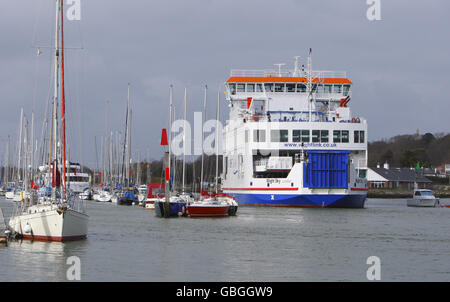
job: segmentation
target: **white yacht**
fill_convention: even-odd
[[[415,189],[414,191],[413,198],[407,200],[407,206],[410,207],[435,207],[439,205],[440,201],[439,199],[434,196],[431,190],[427,189]]]
[[[66,157],[67,153],[65,114],[66,105],[64,75],[64,34],[63,30],[64,11],[62,7],[63,1],[56,1],[56,19],[55,32],[54,59],[53,66],[55,67],[53,77],[54,83],[53,106],[49,136],[50,151],[48,155],[48,165],[39,167],[46,178],[45,186],[50,188],[50,197],[45,199],[39,199],[37,191],[29,180],[28,173],[25,173],[24,192],[30,192],[30,196],[26,196],[16,203],[15,211],[9,221],[8,226],[13,233],[25,239],[48,241],[66,241],[86,238],[88,227],[88,216],[86,212],[84,201],[72,196],[72,192],[78,190],[78,186],[72,182],[71,177],[82,177],[74,182],[84,183],[85,178],[77,174],[76,168],[79,164],[70,164]]]

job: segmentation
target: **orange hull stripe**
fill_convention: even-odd
[[[307,79],[303,77],[231,77],[226,81],[229,83],[277,83],[275,82],[282,83],[306,83]],[[346,78],[314,78],[313,81],[315,83],[325,83],[346,84],[353,84],[350,80]]]

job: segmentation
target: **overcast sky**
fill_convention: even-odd
[[[365,17],[368,6],[365,0],[279,0],[275,1],[249,0],[153,0],[81,0],[81,20],[65,22],[66,47],[76,48],[66,52],[66,70],[69,138],[72,160],[81,160],[93,168],[96,164],[94,139],[105,135],[105,118],[109,107],[109,123],[113,131],[124,131],[127,90],[127,83],[131,82],[131,96],[133,112],[133,152],[145,157],[160,158],[163,152],[159,144],[161,128],[167,126],[169,85],[173,83],[175,101],[178,107],[177,114],[181,115],[184,86],[188,88],[188,107],[190,120],[194,111],[201,111],[204,84],[209,86],[209,117],[214,118],[217,89],[227,80],[231,69],[269,69],[276,63],[286,63],[289,68],[293,67],[293,57],[299,55],[304,64],[309,48],[313,48],[313,68],[321,70],[343,70],[354,83],[351,107],[355,116],[362,116],[369,120],[369,141],[401,134],[450,131],[450,100],[447,92],[450,88],[450,1],[442,0],[413,1],[401,0],[381,0],[381,21],[370,21]],[[18,133],[20,108],[24,107],[25,113],[30,121],[32,110],[36,112],[36,132],[40,131],[49,93],[51,70],[51,52],[47,47],[52,44],[55,10],[53,0],[0,0],[0,154],[4,154],[6,137],[11,134],[14,144]],[[226,105],[222,103],[222,121],[227,117]],[[39,57],[34,46],[40,46],[42,53]]]

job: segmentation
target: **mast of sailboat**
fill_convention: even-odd
[[[176,181],[177,157],[175,153],[173,160],[173,182],[172,186],[174,192],[176,192],[176,186],[177,182]],[[173,117],[172,121],[175,121],[176,119],[176,107],[177,106],[173,105]]]
[[[52,150],[53,154],[51,160],[53,165],[52,170],[52,199],[55,200],[56,198],[56,181],[55,177],[57,166],[57,159],[58,151],[57,153],[58,139],[57,131],[58,103],[59,81],[59,69],[60,39],[60,22],[61,2],[60,0],[56,0],[56,16],[55,35],[55,39],[54,72],[54,83],[53,106],[53,115],[52,122],[53,138],[52,136],[53,143]]]
[[[127,137],[128,122],[129,110],[129,102],[127,102],[126,116],[125,125],[125,130],[123,148],[122,158],[121,177],[121,184],[124,185],[124,179],[126,171],[125,169],[126,161],[126,155]]]
[[[132,125],[132,110],[130,106],[129,117],[129,124],[128,143],[128,163],[127,161],[128,167],[128,185],[129,187],[132,180],[131,165],[132,160],[131,153],[131,146],[132,140],[131,142],[132,136],[131,137]]]
[[[61,93],[62,97],[61,102],[61,109],[62,131],[62,136],[63,146],[62,150],[63,172],[63,179],[62,177],[64,188],[64,197],[67,198],[67,192],[66,159],[66,143],[67,145],[65,126],[66,128],[65,111],[65,101],[64,70],[64,38],[63,21],[64,17],[63,8],[63,0],[61,0],[60,14],[61,18]]]
[[[215,174],[216,189],[216,196],[217,198],[218,190],[218,166],[219,146],[219,129],[220,109],[220,91],[219,89],[217,96],[217,106],[216,125],[216,139],[215,143],[216,149],[216,168]]]
[[[169,174],[169,191],[167,191],[167,187],[165,193],[168,197],[168,200],[170,200],[170,192],[173,187],[172,188],[170,183],[171,165],[171,153],[172,133],[171,129],[172,123],[172,116],[173,96],[173,85],[170,85],[169,94],[169,126],[168,130],[169,134],[168,147],[168,161],[167,165]]]
[[[130,157],[131,145],[130,147],[131,141],[131,116],[130,95],[130,83],[128,83],[128,92],[127,113],[128,114],[127,121],[128,119],[126,131],[127,132],[126,137],[126,183],[128,187],[130,183]]]
[[[20,167],[21,165],[21,156],[22,142],[22,138],[23,120],[23,108],[21,108],[19,132],[18,151],[18,156],[17,175],[17,179],[20,183],[21,179]]]
[[[204,145],[204,136],[203,125],[205,121],[206,110],[207,90],[207,85],[205,85],[204,96],[203,108],[202,117],[201,129],[202,133],[202,139],[201,143],[202,143],[201,149],[202,147],[201,162],[201,168],[200,187],[200,197],[202,200],[203,181],[204,160],[203,143]]]
[[[185,168],[186,148],[186,131],[187,123],[186,119],[187,101],[187,88],[185,88],[184,103],[184,109],[183,136],[183,155],[182,178],[182,192],[184,195],[185,191]]]
[[[32,113],[31,130],[31,138],[30,142],[31,150],[31,160],[30,165],[31,163],[31,175],[30,179],[34,181],[33,175],[34,173],[34,159],[35,155],[34,148],[34,111]]]
[[[8,134],[7,146],[6,146],[5,167],[5,176],[4,174],[5,183],[8,185],[10,174],[9,160],[10,154],[9,156],[10,150],[10,137]]]

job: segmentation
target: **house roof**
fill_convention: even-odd
[[[422,173],[412,169],[406,168],[393,168],[389,169],[381,168],[371,168],[374,172],[380,175],[385,178],[389,181],[414,182],[415,181],[421,183],[431,183],[431,181],[425,177],[424,177]]]

